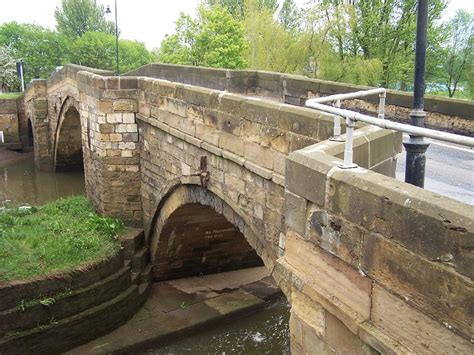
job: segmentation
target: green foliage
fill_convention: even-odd
[[[461,80],[467,80],[472,83],[473,78],[468,78],[469,71],[472,70],[472,66],[474,62],[474,15],[462,10],[458,10],[455,16],[447,25],[447,29],[449,34],[446,45],[441,51],[440,59],[441,75],[443,82],[446,86],[450,97],[454,96]]]
[[[114,35],[101,32],[88,32],[76,40],[72,46],[70,62],[99,69],[115,70],[115,52],[116,40]],[[134,41],[124,40],[119,40],[119,67],[121,73],[131,70],[143,65],[150,63],[152,59],[150,54],[143,43]]]
[[[295,4],[294,0],[284,0],[281,8],[279,12],[278,17],[279,22],[285,31],[296,32],[300,30],[302,16],[301,18],[301,11]]]
[[[26,24],[19,24],[15,22],[9,22],[0,26],[0,45],[5,46],[11,49],[15,57],[15,61],[22,59],[24,63],[24,70],[25,82],[28,82],[35,77],[46,77],[53,71],[55,67],[66,63],[68,56],[71,43],[68,39],[54,31],[36,25]]]
[[[193,65],[234,69],[244,68],[246,64],[244,58],[245,47],[246,49],[242,27],[223,7],[217,5],[212,7],[207,7],[203,6],[199,8],[199,17],[195,20],[182,13],[176,23],[176,33],[166,37],[162,42],[158,55],[158,60],[167,63]]]
[[[70,38],[77,38],[82,36],[87,32],[93,31],[114,34],[115,32],[115,25],[112,21],[107,21],[104,16],[105,12],[103,6],[96,3],[96,0],[62,0],[60,6],[56,8],[54,15],[57,23],[57,28],[58,32]]]
[[[24,94],[21,92],[10,92],[6,93],[1,93],[0,95],[0,99],[16,99],[22,96]]]
[[[241,20],[245,18],[248,14],[248,10],[246,0],[206,0],[207,5],[213,7],[217,5],[222,7],[226,9],[233,18],[237,20]],[[278,0],[256,0],[256,4],[259,11],[264,10],[268,10],[273,13],[277,10],[278,6]]]
[[[212,67],[235,69],[241,69],[245,67],[245,61],[243,55],[245,49],[245,45],[243,31],[241,25],[233,19],[225,9],[219,6],[216,6],[212,8],[200,7],[200,21],[199,31],[196,36],[195,44],[197,57],[200,65]]]
[[[108,257],[116,254],[121,246],[116,237],[123,227],[122,221],[97,215],[84,197],[69,197],[52,202],[40,207],[8,209],[0,211],[0,281],[20,279],[62,271],[67,271],[78,267],[83,264]]]
[[[175,33],[166,37],[161,43],[161,46],[158,53],[158,60],[166,63],[190,65],[198,65],[198,61],[195,44],[199,26],[197,22],[193,20],[190,16],[181,12],[179,17],[176,22]]]

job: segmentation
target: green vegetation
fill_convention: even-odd
[[[212,67],[220,67],[232,69],[243,69],[246,65],[244,55],[246,47],[243,30],[239,23],[221,6],[217,5],[211,8],[202,6],[198,9],[199,15],[195,21],[189,16],[182,13],[176,23],[176,33],[165,38],[158,53],[158,58],[163,62],[171,63]]]
[[[10,92],[8,93],[0,93],[0,99],[16,99],[22,96],[23,93],[21,92]]]
[[[123,229],[123,223],[113,218],[100,216],[93,211],[92,207],[85,197],[68,197],[38,207],[7,209],[0,211],[0,282],[46,275],[61,271],[69,271],[87,263],[107,258],[116,254],[121,246],[116,236]]]
[[[24,70],[25,84],[35,77],[44,78],[48,77],[55,68],[69,63],[73,63],[92,67],[98,69],[115,70],[115,24],[105,18],[103,6],[97,4],[95,0],[62,0],[61,4],[54,13],[57,23],[57,32],[40,26],[31,24],[20,24],[14,21],[0,25],[0,81],[13,86],[13,89],[19,89],[19,83],[16,77],[16,70],[15,63],[21,59],[24,64]],[[120,71],[124,72],[152,62],[153,58],[142,42],[119,39],[119,55]]]
[[[246,45],[243,62],[247,63],[247,68],[301,74],[316,78],[364,85],[379,86],[407,91],[412,87],[415,53],[416,19],[417,0],[397,0],[385,1],[375,0],[353,1],[331,0],[312,0],[305,3],[304,10],[298,7],[293,0],[284,0],[280,3],[274,0],[205,0],[198,10],[199,15],[205,11],[222,13],[222,8],[233,18],[244,33]],[[460,10],[453,19],[446,22],[440,21],[447,6],[447,0],[430,0],[429,5],[429,15],[426,82],[442,87],[450,97],[473,98],[474,42],[474,15]],[[201,35],[202,15],[195,21],[185,14],[181,14],[177,22],[176,33],[170,35],[162,42],[158,57],[159,61],[168,63],[215,66],[231,68],[229,56],[234,55],[240,59],[241,52],[226,52],[226,61],[214,61],[213,65],[200,61],[195,49]],[[219,49],[232,42],[228,39],[227,43],[218,43],[211,50],[219,55]],[[460,90],[460,82],[466,82]]]

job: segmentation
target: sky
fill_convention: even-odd
[[[193,14],[200,0],[117,0],[118,14],[118,22],[122,38],[143,41],[148,49],[157,48],[166,34],[174,33],[175,21],[181,12]],[[20,23],[33,23],[55,29],[54,9],[60,4],[61,0],[0,0],[0,24],[11,21],[16,21]],[[446,19],[451,17],[457,9],[464,9],[474,14],[474,0],[451,0],[447,12],[443,17]],[[109,5],[113,11],[114,0],[97,0],[97,2],[105,6]],[[296,0],[296,4],[303,5],[308,0]],[[114,21],[114,14],[110,14],[110,19]]]

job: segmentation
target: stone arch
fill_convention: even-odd
[[[219,191],[204,188],[199,185],[185,184],[169,185],[158,202],[148,230],[150,252],[154,279],[158,280],[225,271],[264,264],[271,272],[273,268],[273,260],[253,229],[244,216],[239,215],[225,200]]]
[[[67,97],[61,108],[55,133],[54,146],[54,167],[55,171],[79,171],[83,170],[83,150],[81,120],[77,101],[71,97]]]

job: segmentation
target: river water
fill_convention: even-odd
[[[167,346],[151,349],[143,354],[149,355],[153,354],[160,355],[197,354],[214,354],[218,355],[239,354],[281,354],[285,355],[290,354],[290,346],[289,323],[290,307],[284,296],[276,301],[268,304],[266,308],[252,315],[233,322],[229,324],[220,326],[198,334],[175,342]]]
[[[66,196],[84,194],[85,189],[83,172],[65,173],[42,172],[35,170],[34,160],[31,154],[23,156],[19,153],[13,159],[5,160],[0,154],[0,207],[6,204],[17,205],[41,205],[47,202]]]

